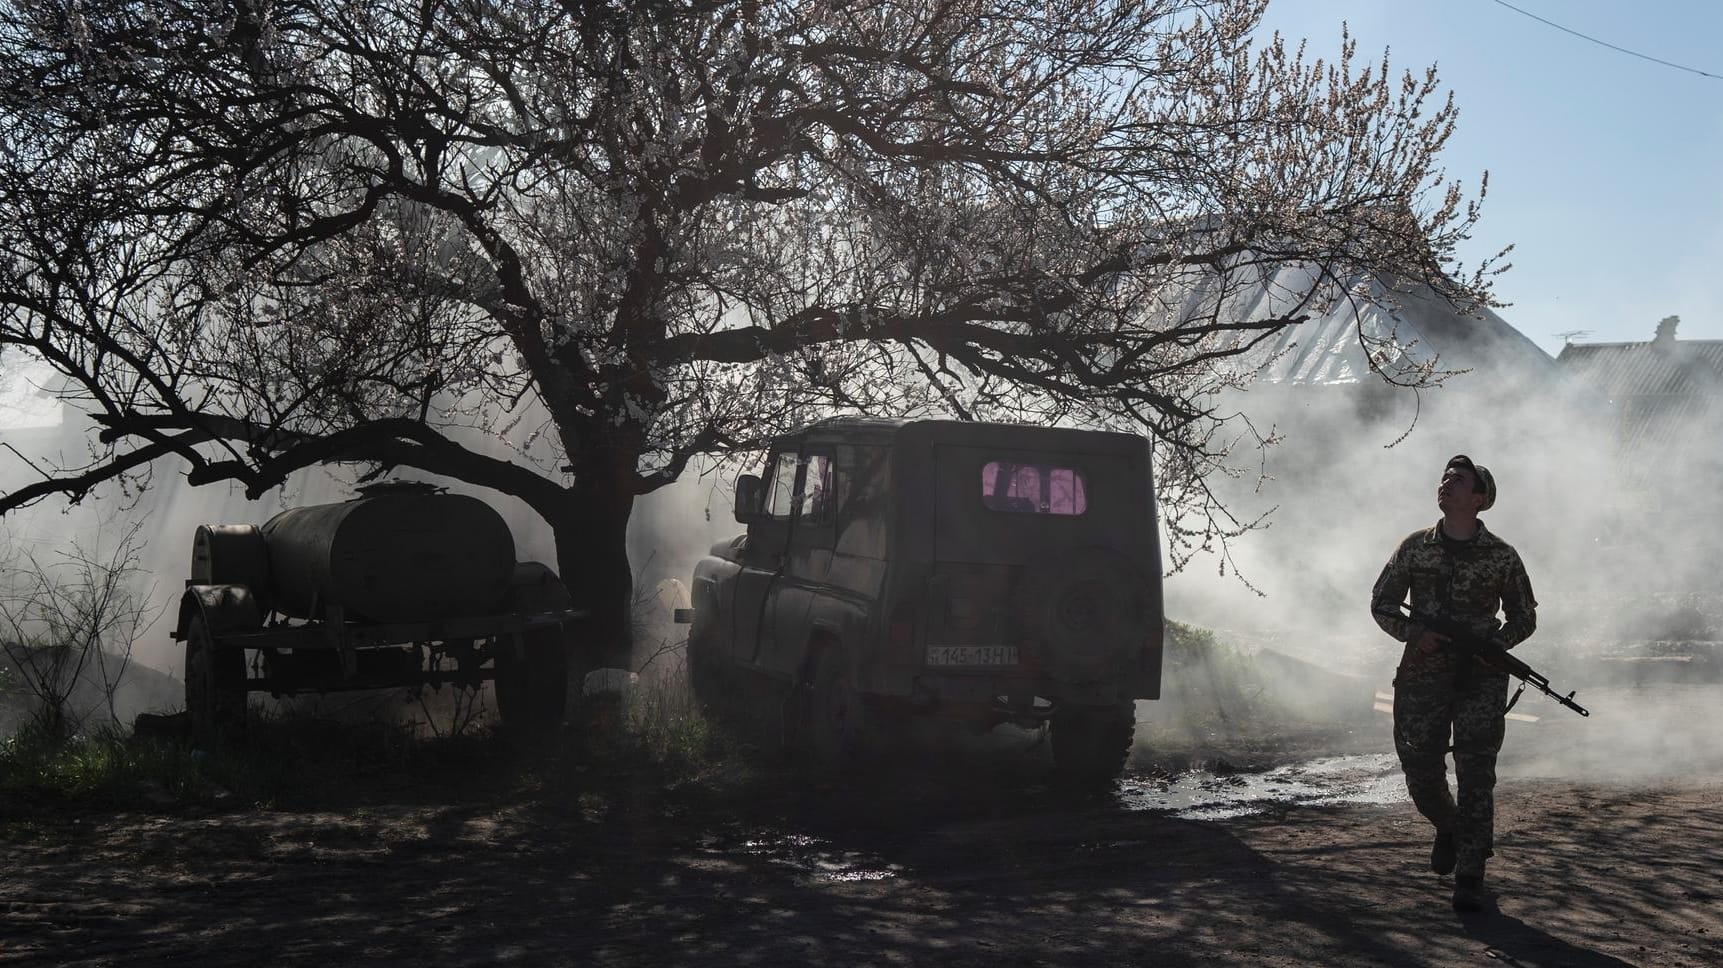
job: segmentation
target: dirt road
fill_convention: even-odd
[[[1508,775],[1499,789],[1498,856],[1491,871],[1500,911],[1461,919],[1448,906],[1449,881],[1425,871],[1429,831],[1392,789],[1380,743],[1364,734],[1329,768],[1286,763],[1277,777],[1225,768],[1170,776],[1155,762],[1138,761],[1123,794],[1079,802],[1049,793],[1033,755],[1008,779],[992,766],[863,776],[811,792],[771,777],[663,786],[616,777],[564,794],[498,795],[438,787],[305,809],[202,811],[14,819],[0,848],[0,965],[843,965],[1370,965],[1709,966],[1723,964],[1723,787],[1712,774],[1629,785]],[[1192,777],[1198,790],[1333,787],[1336,797],[1284,795],[1234,810],[1178,799]]]

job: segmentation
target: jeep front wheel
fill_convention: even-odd
[[[840,768],[860,758],[864,747],[864,711],[840,649],[828,647],[821,649],[815,658],[813,671],[808,682],[801,692],[801,733],[799,747],[810,767],[823,770]]]
[[[686,645],[686,671],[691,689],[696,701],[703,710],[715,713],[719,711],[726,698],[723,682],[722,658],[717,654],[718,645],[714,632],[697,617],[691,628]]]
[[[1105,789],[1121,774],[1131,745],[1134,728],[1134,709],[1130,703],[1105,707],[1085,707],[1056,712],[1051,722],[1051,743],[1057,777],[1062,787],[1079,790]]]

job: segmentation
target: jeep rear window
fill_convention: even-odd
[[[1083,475],[1075,468],[1045,464],[993,461],[982,468],[982,501],[986,507],[998,511],[1076,516],[1086,512],[1086,489]]]

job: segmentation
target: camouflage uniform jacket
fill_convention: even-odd
[[[1412,607],[1461,623],[1509,649],[1532,635],[1536,624],[1536,603],[1527,574],[1518,553],[1479,522],[1475,538],[1460,543],[1444,541],[1440,524],[1408,535],[1399,545],[1374,584],[1371,605],[1376,622],[1393,638],[1409,644],[1424,631],[1396,609],[1410,591]],[[1422,679],[1453,676],[1455,658],[1446,650],[1426,657],[1408,645],[1401,667],[1401,677]],[[1505,622],[1497,622],[1498,612],[1505,614]]]

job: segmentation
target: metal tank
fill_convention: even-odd
[[[301,618],[327,618],[329,605],[342,606],[347,618],[384,622],[432,621],[506,611],[510,578],[515,566],[514,541],[505,521],[491,506],[473,497],[443,493],[429,486],[392,485],[362,489],[362,497],[342,503],[293,508],[270,518],[260,529],[268,549],[271,606],[280,613]]]

